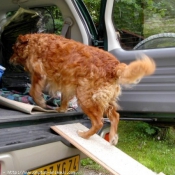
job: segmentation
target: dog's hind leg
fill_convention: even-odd
[[[102,117],[102,113],[99,112],[98,109],[87,109],[86,107],[82,107],[81,105],[82,110],[87,114],[91,121],[92,126],[91,127],[88,131],[83,131],[79,130],[77,131],[79,136],[84,138],[87,139],[91,136],[95,134],[96,132],[97,134],[97,131],[101,129],[103,125],[103,123],[101,119]]]
[[[105,112],[105,113],[109,119],[111,123],[111,125],[109,137],[110,144],[115,145],[118,143],[118,134],[117,134],[119,119],[119,114],[116,112],[117,108],[115,104],[112,104],[115,102],[111,103],[110,102],[109,106]]]
[[[77,94],[78,103],[81,108],[86,115],[90,118],[92,126],[91,127],[88,131],[84,131],[78,130],[77,132],[79,136],[84,138],[87,139],[91,136],[95,134],[99,130],[102,128],[103,124],[102,120],[103,114],[103,110],[101,109],[99,105],[95,104],[91,96],[85,91],[78,91]]]

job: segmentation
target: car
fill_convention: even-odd
[[[127,3],[127,1],[114,2],[112,15],[113,17],[113,24],[120,36],[119,41],[120,45],[114,44],[111,46],[114,48],[109,48],[111,53],[121,60],[128,63],[137,57],[138,59],[140,54],[145,54],[154,59],[156,63],[156,71],[152,76],[144,77],[139,84],[134,87],[128,89],[123,87],[123,93],[119,102],[122,108],[120,115],[121,115],[121,119],[147,121],[159,125],[174,125],[175,118],[174,117],[175,112],[174,108],[175,100],[174,101],[175,93],[175,65],[174,56],[175,52],[174,43],[174,34],[175,32],[172,23],[175,20],[173,14],[173,4],[169,1],[165,5],[163,0],[159,0],[159,5],[153,0],[150,4],[145,1],[144,7],[141,2],[135,3],[136,2]],[[153,7],[157,10],[152,11]]]
[[[82,13],[78,6],[79,2],[73,1],[51,1],[19,0],[17,1],[11,0],[7,2],[3,0],[0,3],[0,32],[1,38],[0,53],[1,76],[0,101],[0,174],[32,174],[33,172],[42,174],[47,173],[64,174],[75,174],[79,169],[81,159],[87,157],[81,151],[76,148],[65,139],[52,130],[50,127],[59,124],[63,125],[73,123],[81,123],[90,129],[91,123],[89,119],[77,105],[76,100],[71,101],[71,106],[72,110],[66,113],[56,113],[31,111],[31,114],[24,112],[24,106],[20,104],[16,109],[15,104],[15,100],[9,108],[8,96],[18,101],[26,95],[28,101],[33,103],[31,98],[28,95],[28,91],[30,84],[30,78],[21,67],[14,67],[9,64],[9,58],[13,51],[12,50],[13,45],[18,35],[28,33],[40,32],[61,34],[67,38],[70,38],[88,45],[91,45],[90,34],[88,30]],[[104,122],[104,126],[97,134],[104,138],[109,134],[110,122]],[[58,91],[58,97],[55,102],[51,100],[47,99],[51,106],[58,104],[60,96]]]
[[[117,111],[120,113],[120,119],[130,121],[130,120],[150,122],[155,124],[172,125],[175,123],[175,63],[174,59],[175,51],[174,45],[170,45],[162,39],[161,47],[154,46],[148,47],[142,47],[150,43],[154,40],[153,36],[162,34],[167,37],[168,33],[175,33],[173,11],[171,7],[175,6],[169,1],[165,4],[160,0],[162,6],[156,6],[156,2],[142,4],[133,2],[108,0],[89,1],[83,0],[19,0],[0,0],[0,33],[1,37],[0,48],[1,82],[0,95],[0,174],[29,174],[33,171],[39,173],[54,172],[76,172],[79,168],[80,160],[86,156],[62,137],[49,128],[51,126],[60,124],[81,123],[90,129],[91,125],[89,118],[82,111],[79,107],[66,113],[33,112],[32,114],[26,114],[23,107],[15,107],[13,103],[10,105],[8,100],[4,100],[5,94],[11,93],[14,89],[19,91],[15,96],[21,98],[20,93],[25,94],[30,82],[29,76],[25,73],[22,67],[13,67],[8,63],[9,58],[12,53],[12,47],[18,35],[28,33],[55,33],[82,43],[88,45],[101,48],[112,54],[122,62],[129,63],[134,60],[140,58],[143,53],[154,59],[156,63],[156,70],[153,75],[144,78],[138,85],[129,88],[122,87],[123,91],[119,99],[119,104],[122,108]],[[108,139],[110,124],[109,120],[105,118],[103,127],[97,134],[104,138]],[[172,34],[172,42],[175,34]],[[10,98],[14,98],[14,92]],[[156,10],[152,11],[153,6]],[[49,97],[46,97],[50,103]]]

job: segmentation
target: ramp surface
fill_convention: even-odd
[[[109,171],[115,175],[156,175],[156,174],[126,154],[114,146],[110,145],[110,143],[105,140],[98,135],[96,134],[86,140],[78,136],[77,131],[78,130],[80,130],[85,131],[89,129],[85,127],[85,126],[79,123],[73,123],[75,124],[71,124],[52,126],[51,128],[66,139],[72,144],[89,157],[95,161]]]

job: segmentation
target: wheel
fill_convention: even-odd
[[[159,48],[175,47],[175,33],[161,33],[159,34],[153,35],[143,40],[139,43],[132,49],[136,50],[150,49]]]

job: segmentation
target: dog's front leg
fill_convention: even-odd
[[[69,101],[73,98],[75,94],[74,90],[68,87],[65,87],[63,91],[62,89],[61,96],[61,106],[57,108],[57,111],[60,112],[64,113],[67,112],[68,106]]]
[[[46,108],[46,104],[44,99],[42,95],[42,91],[44,87],[46,79],[44,75],[40,75],[36,73],[33,73],[32,76],[32,81],[31,86],[29,94],[30,92],[30,94],[33,98],[36,104],[43,108]]]

